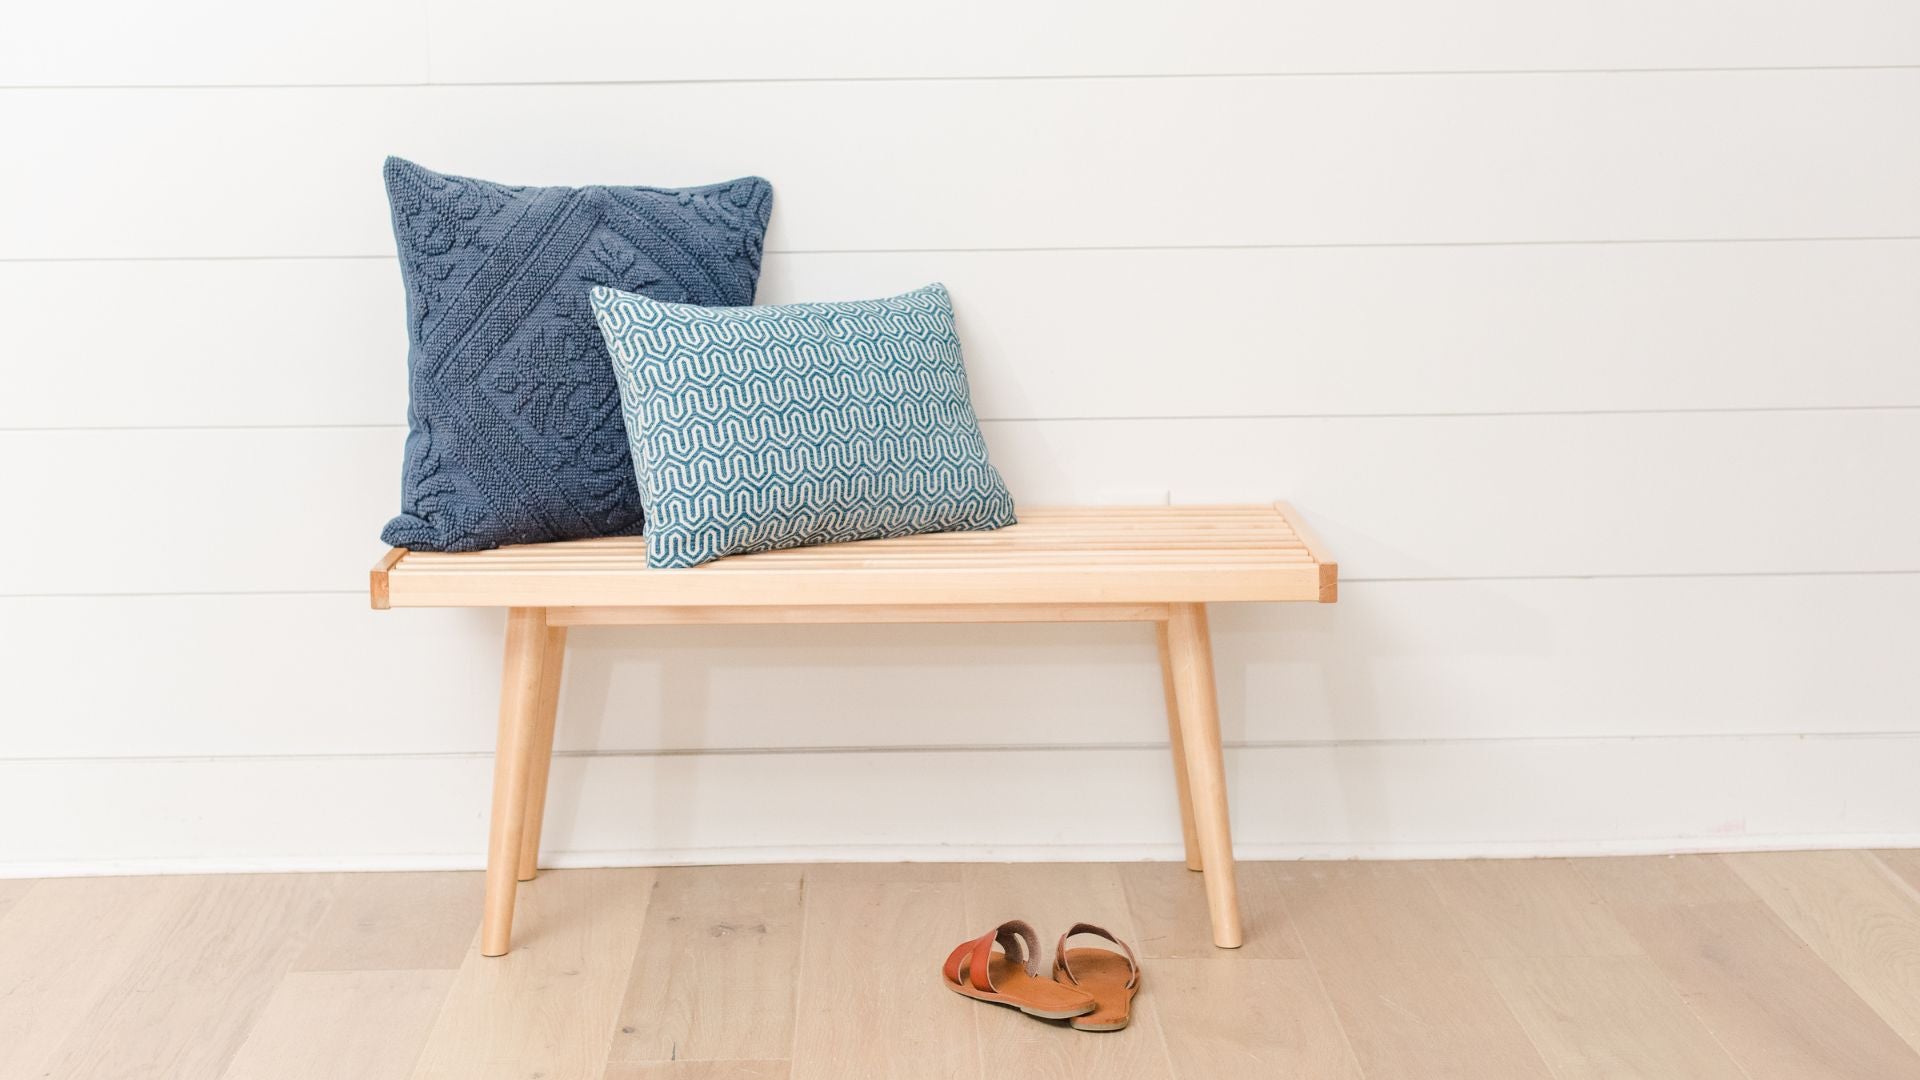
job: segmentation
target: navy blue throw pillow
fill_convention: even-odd
[[[641,533],[642,511],[614,373],[589,303],[589,290],[603,285],[671,302],[738,307],[752,303],[772,201],[771,185],[756,177],[689,189],[634,187],[516,187],[438,173],[389,157],[383,170],[408,303],[410,396],[401,511],[381,533],[386,544],[416,550],[469,551],[509,544]]]

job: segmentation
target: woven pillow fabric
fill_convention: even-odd
[[[1013,500],[989,458],[971,402],[947,290],[936,284],[898,297],[871,301],[704,309],[604,288],[592,290],[592,306],[611,353],[647,513],[646,550],[650,567],[690,567],[730,554],[949,530],[988,530],[1015,523]]]
[[[689,189],[634,187],[515,187],[433,172],[397,158],[387,159],[384,176],[408,301],[410,398],[401,512],[381,533],[387,544],[416,550],[465,551],[510,544],[641,532],[642,513],[608,356],[590,315],[588,290],[608,285],[688,304],[744,305],[752,302],[772,199],[770,184],[756,177]]]

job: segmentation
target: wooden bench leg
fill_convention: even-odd
[[[1166,637],[1196,830],[1215,945],[1224,948],[1238,948],[1243,942],[1229,823],[1227,795],[1208,625],[1204,604],[1174,604],[1171,608]]]
[[[516,875],[524,841],[529,787],[537,733],[543,662],[547,643],[545,610],[540,608],[513,608],[508,615],[485,888],[481,951],[484,956],[502,956],[509,950],[517,884]]]
[[[1172,756],[1183,838],[1186,866],[1190,871],[1202,871],[1203,863],[1194,821],[1193,806],[1187,774],[1187,768],[1169,639],[1169,628],[1166,622],[1155,622]]]
[[[546,627],[539,693],[535,719],[537,726],[529,749],[530,765],[523,837],[518,864],[517,880],[525,882],[534,878],[537,870],[554,739],[561,678],[564,663],[567,635],[567,627]]]

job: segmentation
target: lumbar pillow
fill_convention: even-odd
[[[680,190],[639,187],[514,187],[433,172],[398,158],[386,160],[385,179],[408,301],[410,398],[401,512],[381,534],[393,547],[458,552],[510,544],[641,532],[642,512],[608,358],[589,311],[588,289],[608,285],[688,304],[745,305],[753,300],[772,197],[770,184],[758,177]]]
[[[938,531],[992,529],[1015,523],[1012,499],[988,455],[971,402],[947,290],[938,283],[900,296],[873,301],[723,308],[668,303],[605,287],[592,290],[592,305],[612,357],[647,515],[646,546],[649,567],[691,567],[728,554]]]

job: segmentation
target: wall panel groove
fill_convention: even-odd
[[[965,7],[842,0],[828,9],[763,0],[690,8],[578,0],[542,19],[502,0],[410,0],[379,4],[358,0],[313,7],[250,4],[237,0],[183,0],[160,9],[134,0],[104,0],[88,6],[46,5],[23,9],[0,49],[0,84],[143,86],[317,83],[544,81],[789,79],[1143,77],[1250,72],[1317,74],[1669,69],[1888,65],[1920,63],[1920,18],[1897,0],[1846,0],[1814,6],[1777,0],[1739,4],[1645,0],[1603,5],[1517,0],[1463,0],[1439,8],[1413,0],[1380,0],[1334,5],[1297,0],[1197,0],[1177,6],[1129,0],[1101,4],[983,0]],[[666,40],[672,48],[636,48]]]
[[[975,401],[982,415],[997,420],[1592,413],[1899,407],[1920,403],[1920,321],[1912,317],[1920,271],[1920,241],[1845,243],[1337,251],[769,255],[758,299],[764,303],[887,295],[943,279],[955,297]],[[406,410],[402,294],[392,260],[168,264],[131,263],[0,266],[0,315],[21,354],[35,357],[0,399],[0,428],[399,426]],[[289,297],[327,314],[293,335],[283,331]],[[103,271],[116,287],[115,317],[100,326],[95,315]],[[225,333],[207,334],[205,297],[221,297]],[[1174,286],[1205,304],[1139,302]]]
[[[980,415],[981,422],[1000,424],[1050,424],[1157,423],[1199,421],[1359,421],[1454,419],[1464,420],[1557,417],[1624,417],[1690,415],[1899,413],[1920,412],[1920,404],[1863,405],[1587,409],[1571,410],[1539,409],[1457,412],[1287,413],[1246,413],[1012,417]],[[0,433],[105,433],[365,431],[406,431],[405,425],[389,423],[345,424],[313,423],[280,424],[56,425],[0,426]]]
[[[834,756],[852,754],[873,756],[906,755],[1105,754],[1164,753],[1165,742],[1107,742],[1077,743],[1048,742],[873,745],[839,744],[686,748],[613,747],[596,749],[555,749],[554,759],[640,759]],[[1920,727],[1908,730],[1824,732],[1746,731],[1708,734],[1491,736],[1460,738],[1401,738],[1269,740],[1223,740],[1223,747],[1237,751],[1378,750],[1393,748],[1436,747],[1638,744],[1674,741],[1780,739],[1812,741],[1861,741],[1920,740]],[[492,761],[492,750],[338,753],[148,755],[90,755],[75,757],[0,756],[0,765],[32,766],[226,764],[279,764],[283,763]]]
[[[766,254],[781,256],[1035,254],[1068,253],[1181,252],[1468,249],[1481,248],[1583,247],[1780,244],[1869,243],[1919,241],[1920,236],[1907,234],[1821,236],[1797,235],[1732,237],[1696,237],[1682,236],[1629,239],[1469,240],[1422,242],[1398,241],[1339,243],[1237,243],[1201,244],[879,248],[861,249],[837,248],[815,250],[767,247]],[[392,255],[371,253],[335,255],[192,255],[0,256],[0,264],[48,265],[110,263],[208,263],[375,262],[391,266]]]
[[[1920,574],[1885,577],[1349,583],[1336,607],[1216,606],[1213,617],[1227,739],[1262,745],[1453,740],[1882,733],[1914,731],[1920,672],[1909,657],[1920,632]],[[440,610],[370,612],[362,593],[334,595],[0,600],[0,648],[27,677],[13,681],[12,709],[39,722],[12,726],[0,755],[16,758],[485,754],[491,746],[503,622],[499,612]],[[1152,633],[1140,626],[1091,624],[1067,627],[755,627],[585,628],[574,631],[557,745],[565,752],[813,750],[826,746],[1158,745],[1165,738]],[[111,657],[113,679],[93,675]]]
[[[1920,235],[1920,143],[1901,138],[1906,105],[1920,92],[1920,70],[1828,72],[1514,78],[1030,82],[190,91],[40,91],[32,108],[0,111],[0,142],[39,167],[0,174],[0,230],[15,257],[197,255],[377,255],[392,249],[378,163],[396,151],[436,168],[515,183],[640,182],[673,186],[762,173],[779,188],[769,247],[798,250],[1602,240]],[[607,139],[600,122],[607,115],[646,115],[647,139]],[[1288,167],[1290,147],[1312,147],[1313,169]],[[246,154],[229,152],[243,132]]]
[[[1620,416],[984,424],[988,442],[1016,497],[1029,504],[1210,503],[1290,498],[1359,578],[1920,571],[1920,504],[1885,496],[1908,485],[1911,461],[1920,460],[1920,418],[1901,412]],[[55,463],[49,468],[0,471],[0,504],[31,507],[47,521],[86,521],[106,490],[124,520],[178,524],[143,532],[134,544],[112,530],[24,529],[0,533],[0,594],[315,590],[357,585],[382,549],[376,532],[396,507],[401,430],[0,433],[0,458]],[[208,544],[208,534],[245,538],[241,543]]]

